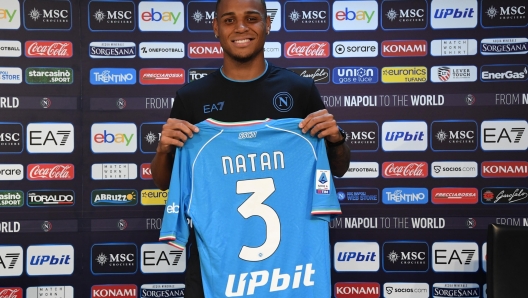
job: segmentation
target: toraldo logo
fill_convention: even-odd
[[[384,162],[382,165],[382,174],[384,178],[426,178],[428,175],[428,166],[427,162]]]
[[[29,0],[24,0],[24,25],[27,30],[70,30],[72,26],[72,8],[71,3],[67,0],[51,1]]]
[[[424,121],[387,121],[382,124],[382,148],[386,151],[425,151],[427,148],[427,142],[428,138],[427,125]]]
[[[380,284],[375,282],[337,282],[334,287],[334,294],[335,298],[380,298]]]
[[[339,272],[349,272],[353,271],[358,272],[375,272],[379,270],[380,264],[379,256],[380,252],[379,244],[376,242],[359,242],[352,241],[348,242],[337,242],[334,246],[334,269]]]
[[[133,123],[94,123],[91,127],[91,148],[94,153],[132,153],[137,151],[137,126]]]
[[[473,242],[435,242],[432,247],[433,259],[433,270],[436,272],[476,272],[479,268],[479,252],[478,245]]]
[[[427,40],[387,40],[382,42],[381,47],[381,52],[382,56],[387,57],[402,57],[423,56],[427,55]]]
[[[140,84],[145,85],[180,85],[185,83],[185,73],[184,69],[180,68],[141,68],[139,74],[139,80]]]
[[[528,131],[527,133],[528,123],[526,120],[500,120],[495,121],[483,121],[481,125],[481,146],[483,150],[502,150],[506,151],[517,150],[523,151],[528,149]]]
[[[188,45],[188,57],[192,59],[204,59],[219,58],[223,58],[223,51],[219,42],[190,42]]]
[[[72,123],[29,123],[27,126],[27,149],[29,153],[69,153],[73,152],[74,146],[74,129]]]
[[[0,287],[0,297],[9,298],[23,298],[23,289],[19,287]]]
[[[338,31],[359,30],[376,30],[378,26],[378,6],[377,1],[334,1],[332,10],[333,20],[332,22],[334,30]]]
[[[73,190],[29,190],[27,196],[28,200],[27,205],[31,207],[41,207],[62,206],[70,206],[74,205],[75,201],[75,194]]]
[[[286,31],[303,31],[307,30],[312,31],[324,31],[328,30],[330,22],[329,4],[325,1],[304,2],[288,1],[284,4],[285,16],[285,22],[284,27]]]
[[[481,163],[481,176],[485,178],[524,178],[528,177],[528,162],[524,161],[485,161]]]
[[[68,41],[25,41],[25,47],[26,51],[25,52],[26,57],[31,58],[68,58],[72,57],[73,53],[73,46],[72,42]]]
[[[26,265],[27,274],[31,276],[52,275],[71,275],[74,270],[74,249],[72,245],[32,245],[27,248]]]
[[[215,2],[206,2],[190,1],[187,6],[187,26],[190,32],[194,31],[198,32],[202,31],[205,32],[207,31],[212,32],[212,27],[213,21],[216,17],[215,6]]]
[[[476,39],[440,39],[431,41],[430,52],[432,56],[461,56],[476,55],[478,50],[478,44]]]
[[[475,28],[478,21],[478,5],[477,0],[433,0],[431,4],[431,27],[434,29],[445,29],[468,28]]]
[[[444,187],[440,188],[433,188],[431,191],[431,202],[434,204],[476,204],[478,201],[478,190],[475,188],[459,188]]]
[[[139,29],[142,31],[183,31],[185,21],[184,18],[184,7],[182,2],[170,1],[141,1],[138,6]]]
[[[93,285],[91,289],[91,298],[108,298],[112,297],[127,298],[137,298],[137,286],[134,284],[114,284],[110,285]],[[142,296],[143,297],[151,297],[149,296]]]
[[[28,164],[27,169],[27,180],[74,180],[74,164],[42,164]]]
[[[70,298],[74,298],[74,288],[71,286],[40,286],[36,287],[28,287],[26,291],[27,297],[28,298],[51,297]]]
[[[285,42],[285,51],[284,56],[287,58],[325,58],[329,57],[330,53],[330,45],[327,41],[312,42],[308,42],[299,41],[295,42]]]
[[[481,5],[482,9],[481,25],[485,28],[500,27],[526,27],[528,24],[527,11],[526,7],[528,6],[526,1],[522,0],[483,0]]]
[[[427,27],[428,13],[428,8],[427,1],[424,0],[416,1],[387,0],[382,2],[381,7],[381,12],[380,16],[382,16],[381,25],[384,30],[405,30],[412,29],[410,30],[424,29]]]
[[[20,4],[18,0],[3,0],[0,6],[0,29],[19,29],[21,22],[20,8]]]
[[[90,1],[88,5],[88,26],[91,31],[132,31],[136,28],[135,9],[135,5],[133,1]]]

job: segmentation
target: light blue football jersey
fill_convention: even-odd
[[[181,249],[185,247],[189,234],[187,218],[191,219],[195,230],[200,259],[205,297],[281,297],[326,298],[331,296],[330,266],[329,219],[341,212],[329,168],[324,140],[302,133],[298,126],[302,119],[287,119],[246,122],[224,123],[209,119],[197,124],[201,131],[177,150],[159,239]]]

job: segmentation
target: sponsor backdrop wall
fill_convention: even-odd
[[[528,128],[526,117],[528,98],[526,0],[387,0],[379,1],[267,1],[273,25],[264,50],[267,60],[315,81],[325,103],[346,132],[351,154],[350,169],[343,178],[335,179],[343,214],[330,223],[333,297],[485,297],[486,228],[491,222],[527,226]],[[206,1],[133,1],[1,0],[0,5],[0,297],[182,297],[187,255],[157,242],[167,193],[157,189],[151,179],[150,165],[162,126],[168,117],[176,89],[191,81],[199,79],[221,65],[222,51],[211,29],[215,3]],[[213,118],[223,105],[212,97],[203,110]]]

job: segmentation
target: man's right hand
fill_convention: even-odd
[[[163,153],[168,154],[174,152],[174,147],[182,147],[188,138],[192,138],[195,133],[199,132],[199,129],[195,126],[184,120],[177,119],[173,118],[169,118],[162,128],[161,137],[158,144],[157,153]]]

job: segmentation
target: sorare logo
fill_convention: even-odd
[[[413,1],[387,0],[382,2],[381,7],[381,25],[384,30],[418,30],[427,28],[428,18],[428,8],[427,1],[423,0]]]
[[[378,57],[378,41],[337,41],[333,43],[333,56],[337,58],[360,57]]]
[[[70,30],[72,26],[72,6],[70,1],[61,1],[63,0],[53,1],[25,0],[24,3],[24,25],[27,30]]]
[[[377,1],[372,1],[337,1],[333,2],[332,13],[333,19],[332,23],[335,31],[364,30],[376,30],[378,26],[378,6]]]
[[[424,272],[428,271],[430,258],[429,253],[429,247],[427,243],[423,242],[402,241],[400,242],[385,242],[382,248],[383,262],[383,269],[387,272]]]
[[[88,5],[88,26],[91,31],[132,31],[136,28],[135,9],[135,5],[133,1],[90,1]]]
[[[330,21],[329,10],[330,10],[328,2],[324,1],[307,2],[289,1],[284,4],[285,15],[284,13],[284,27],[286,31],[327,31],[329,27]]]
[[[478,21],[478,5],[477,0],[433,0],[431,4],[431,27],[434,29],[446,29],[469,28],[475,28]]]
[[[477,123],[474,121],[458,121],[446,120],[444,121],[433,121],[431,125],[431,149],[434,151],[476,151],[478,144],[478,132]]]
[[[481,24],[484,28],[503,27],[526,27],[528,24],[527,12],[526,8],[527,4],[525,0],[482,0],[481,7],[482,9]]]

